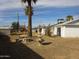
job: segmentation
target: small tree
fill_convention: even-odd
[[[19,30],[19,23],[17,22],[13,22],[11,26],[12,30],[11,28],[11,32],[18,32]]]

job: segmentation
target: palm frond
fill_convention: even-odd
[[[38,1],[36,0],[22,0],[20,1],[24,3],[28,2],[28,3],[32,1],[35,3]]]
[[[21,2],[26,3],[27,0],[21,0]]]
[[[36,1],[38,0],[33,0],[34,3],[38,2]]]

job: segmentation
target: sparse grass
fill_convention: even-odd
[[[34,36],[38,36],[38,33],[34,32],[31,34]]]

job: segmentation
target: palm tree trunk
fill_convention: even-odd
[[[32,37],[32,9],[31,5],[29,5],[29,9],[28,20],[28,37]]]

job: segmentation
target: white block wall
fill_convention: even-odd
[[[61,29],[61,37],[65,37],[65,31],[66,27],[64,26],[62,26]]]
[[[44,28],[42,28],[41,33],[42,35],[46,35],[45,34],[46,29]]]
[[[75,37],[75,38],[79,37],[79,27],[66,27],[62,28],[62,32],[61,35],[62,33],[61,37]]]
[[[54,34],[54,27],[51,27],[50,33],[51,31],[51,36],[55,35]]]
[[[57,35],[57,27],[54,27],[54,33],[53,31],[54,35]]]

